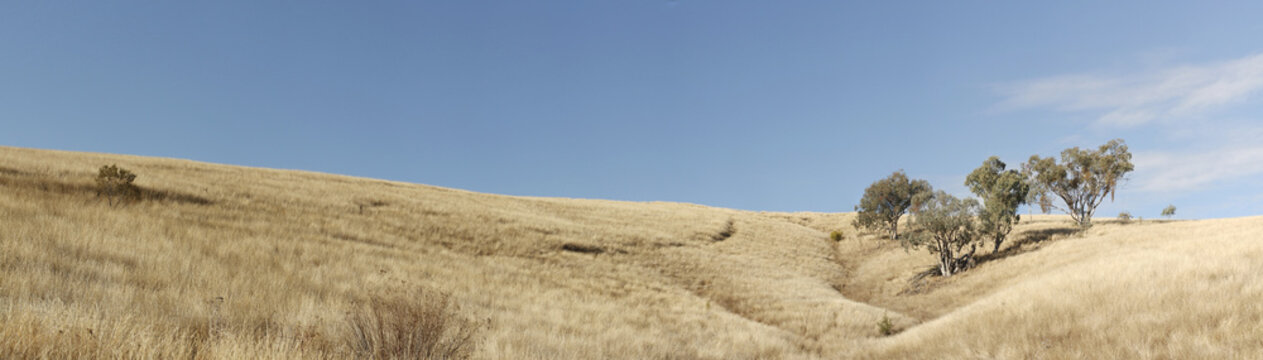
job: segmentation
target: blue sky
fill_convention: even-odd
[[[964,176],[992,154],[1015,166],[1033,154],[1053,155],[1070,146],[1095,147],[1114,137],[1127,140],[1138,170],[1097,216],[1111,217],[1123,210],[1150,218],[1171,202],[1182,219],[1263,215],[1263,97],[1262,3],[1198,5],[1158,2],[1054,2],[1027,4],[984,2],[681,1],[444,1],[404,2],[31,2],[7,5],[0,15],[0,145],[172,157],[231,164],[322,171],[506,194],[648,201],[660,200],[769,211],[849,211],[869,183],[898,169],[962,196]]]

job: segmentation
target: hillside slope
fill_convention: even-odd
[[[923,251],[906,251],[873,235],[855,235],[848,214],[750,212],[683,204],[499,196],[421,185],[303,172],[227,166],[180,160],[0,147],[0,357],[339,358],[357,355],[353,316],[376,298],[395,296],[412,305],[435,300],[425,294],[450,293],[453,315],[472,324],[474,358],[957,358],[1015,358],[1109,355],[1145,357],[1254,356],[1263,350],[1259,328],[1263,218],[1099,225],[1084,233],[1074,233],[1062,217],[1036,216],[1019,226],[1011,246],[962,275],[910,286],[906,280],[935,261]],[[136,172],[145,200],[113,207],[97,198],[91,184],[97,167],[114,163]],[[902,333],[882,338],[875,324],[889,316]],[[849,237],[838,244],[827,239],[828,230],[845,230]]]

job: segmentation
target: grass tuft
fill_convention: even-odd
[[[364,304],[358,307],[348,315],[347,322],[351,330],[350,345],[357,358],[380,359],[468,359],[474,350],[478,325],[461,317],[456,306],[448,295],[431,291],[418,290],[406,292],[397,291],[373,296]]]

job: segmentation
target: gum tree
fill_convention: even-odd
[[[1026,203],[1030,190],[1030,186],[1023,174],[1013,169],[1006,170],[1006,164],[993,155],[966,177],[965,185],[984,202],[979,215],[979,235],[986,239],[991,240],[994,245],[993,252],[998,252],[1001,246],[1016,223],[1020,221],[1018,210],[1019,206]]]
[[[888,177],[874,182],[866,189],[864,195],[859,204],[854,209],[858,212],[857,217],[852,224],[855,228],[865,228],[888,231],[892,239],[898,239],[898,221],[916,202],[925,197],[931,192],[932,188],[927,181],[918,179],[914,180],[908,178],[901,169]]]
[[[1037,185],[1039,202],[1042,211],[1048,212],[1050,208],[1055,208],[1068,214],[1082,227],[1090,226],[1091,218],[1098,206],[1108,197],[1112,200],[1118,187],[1125,179],[1126,174],[1135,169],[1131,161],[1132,155],[1122,139],[1114,139],[1094,150],[1075,147],[1062,151],[1059,162],[1053,157],[1043,158],[1034,154],[1025,166]],[[1056,196],[1064,207],[1051,200],[1051,196]]]
[[[977,229],[974,216],[978,211],[978,202],[973,199],[960,199],[941,191],[936,191],[916,209],[912,224],[919,232],[902,240],[904,246],[913,248],[924,246],[931,252],[938,255],[940,275],[947,277],[971,267],[973,262],[973,255],[977,248]],[[968,252],[964,251],[967,245],[969,247]]]

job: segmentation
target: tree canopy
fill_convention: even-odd
[[[854,206],[858,214],[852,225],[858,228],[867,228],[888,231],[892,239],[898,239],[898,220],[913,206],[923,198],[928,196],[933,189],[927,181],[918,179],[914,180],[909,179],[901,169],[888,177],[874,182],[866,189],[859,205]]]
[[[978,212],[978,203],[973,199],[960,199],[942,191],[936,191],[917,208],[912,223],[915,228],[921,231],[913,236],[909,236],[902,242],[906,246],[916,247],[925,246],[931,252],[939,255],[939,273],[944,276],[950,276],[971,266],[973,262],[973,255],[976,249],[977,229],[973,216]],[[966,246],[970,247],[968,252],[963,252]]]
[[[1135,169],[1131,161],[1132,155],[1122,139],[1114,139],[1094,150],[1081,149],[1077,147],[1066,149],[1061,153],[1060,162],[1051,157],[1043,158],[1037,155],[1032,156],[1025,167],[1036,184],[1041,211],[1048,212],[1052,207],[1069,214],[1080,226],[1088,226],[1096,209],[1107,196],[1112,200],[1118,187],[1125,179],[1125,174]],[[1051,200],[1051,195],[1059,198],[1064,207]]]
[[[980,222],[979,227],[980,235],[991,240],[994,245],[993,252],[998,251],[1015,224],[1020,220],[1020,216],[1017,212],[1020,205],[1026,203],[1031,188],[1025,176],[1016,170],[1010,169],[1006,171],[1006,164],[993,155],[966,177],[965,185],[983,200],[983,206],[978,215]]]
[[[1174,216],[1176,211],[1176,207],[1173,205],[1169,205],[1161,211],[1161,216],[1168,217]]]

